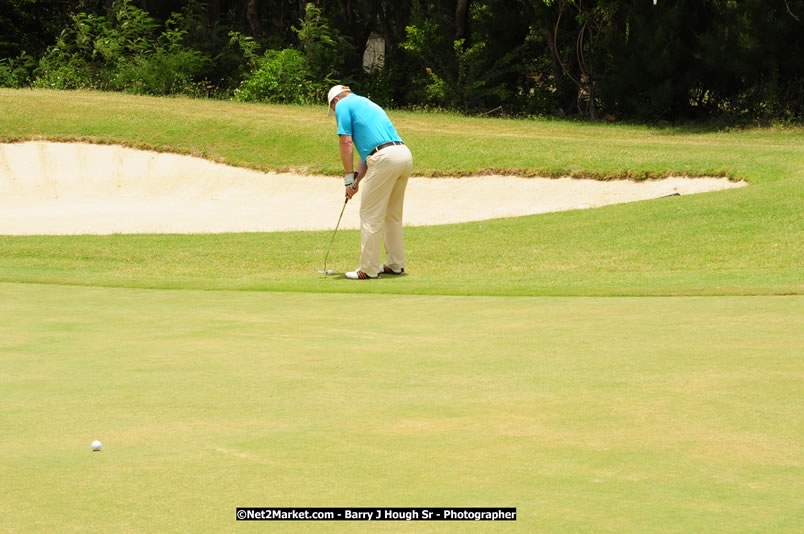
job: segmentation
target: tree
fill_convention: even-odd
[[[258,40],[262,39],[263,33],[261,20],[259,15],[258,0],[247,0],[247,9],[246,9],[248,21],[251,29],[251,35]]]
[[[457,0],[455,14],[455,40],[460,40],[466,38],[468,18],[468,9],[470,0]]]
[[[170,35],[183,37],[169,46],[159,43],[158,31],[141,37],[147,50],[164,49],[165,71],[193,72],[191,88],[203,83],[213,95],[228,96],[254,69],[253,57],[292,49],[303,54],[311,81],[330,79],[347,82],[389,106],[436,106],[470,112],[502,111],[513,114],[573,114],[590,119],[605,117],[652,121],[724,118],[729,121],[768,120],[802,120],[804,112],[804,27],[804,0],[538,0],[314,0],[316,15],[311,17],[305,0],[131,0],[127,4],[143,11],[161,28],[174,20]],[[49,49],[65,31],[81,35],[113,18],[121,0],[0,0],[0,84],[17,86],[32,82],[33,67],[59,63]],[[98,57],[114,53],[101,38],[92,54],[62,71],[73,87],[99,84]],[[385,39],[385,64],[381,70],[368,74],[362,72],[362,53],[373,31]],[[273,55],[277,68],[297,68],[299,54]],[[139,64],[150,76],[159,77],[153,61]],[[73,28],[73,16],[90,25],[84,30]],[[230,45],[230,31],[239,36],[240,47]]]

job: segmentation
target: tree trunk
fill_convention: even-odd
[[[559,78],[565,75],[563,66],[560,59],[558,51],[555,44],[554,33],[552,29],[547,27],[542,27],[541,30],[549,49],[551,62],[555,76]]]
[[[209,15],[210,21],[214,23],[219,21],[218,20],[220,12],[220,5],[219,0],[212,0],[209,4],[207,11]]]
[[[351,26],[354,20],[351,0],[339,0],[339,3],[344,16],[344,19],[347,25],[347,26]]]
[[[457,0],[456,11],[456,23],[455,40],[465,39],[466,35],[468,16],[468,8],[470,0]]]
[[[256,40],[260,40],[262,36],[262,25],[259,17],[258,0],[248,0],[247,9],[247,17],[251,32],[251,36]]]

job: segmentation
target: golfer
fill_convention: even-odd
[[[412,168],[412,154],[399,136],[384,110],[368,99],[351,92],[348,86],[336,85],[329,90],[328,99],[330,110],[335,112],[341,159],[345,170],[346,203],[362,188],[360,212],[361,228],[361,251],[360,266],[358,270],[346,273],[346,278],[358,280],[377,279],[381,274],[394,275],[404,275],[403,207],[405,191]],[[384,238],[387,262],[381,265],[381,242]],[[354,151],[356,147],[359,157],[356,172],[354,166]]]

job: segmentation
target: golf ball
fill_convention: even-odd
[[[100,451],[102,446],[102,443],[98,440],[94,440],[91,445],[93,451]]]
[[[331,269],[330,269],[326,271],[326,274],[331,274],[329,275],[333,274],[334,271]]]

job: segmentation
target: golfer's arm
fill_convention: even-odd
[[[340,135],[339,143],[340,153],[345,173],[349,173],[354,171],[353,154],[353,147],[352,136],[348,135]]]
[[[359,158],[358,161],[357,169],[358,175],[358,183],[365,177],[367,170],[367,165],[363,160]]]

